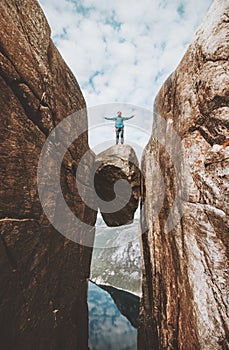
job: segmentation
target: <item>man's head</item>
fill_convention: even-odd
[[[121,110],[120,112],[119,110],[117,113],[118,116],[121,116],[122,114]]]

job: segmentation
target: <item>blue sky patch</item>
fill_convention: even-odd
[[[183,3],[182,3],[178,6],[177,11],[177,13],[181,16],[179,17],[183,17],[183,16],[185,12],[185,8]]]
[[[95,7],[93,6],[89,7],[85,7],[81,1],[77,0],[71,0],[72,2],[73,3],[74,3],[76,11],[84,17],[88,18],[90,15],[91,11],[95,10]]]
[[[103,75],[105,73],[102,71],[98,71],[98,70],[96,71],[91,75],[89,79],[88,84],[89,85],[92,87],[93,91],[96,91],[96,88],[93,80],[94,80],[95,77],[99,75]]]
[[[122,23],[117,20],[116,17],[115,11],[112,11],[112,15],[107,17],[105,21],[105,25],[106,24],[110,25],[113,29],[119,31],[121,27],[121,25]]]

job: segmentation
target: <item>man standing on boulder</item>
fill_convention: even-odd
[[[119,142],[119,134],[121,138],[121,144],[125,143],[124,142],[124,125],[123,121],[126,120],[128,120],[134,117],[134,115],[133,115],[129,117],[123,117],[121,111],[117,112],[117,117],[105,117],[106,120],[115,120],[115,124],[116,138],[116,144],[120,143]]]

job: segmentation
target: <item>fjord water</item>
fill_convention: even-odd
[[[89,346],[90,350],[133,350],[137,349],[137,332],[139,301],[141,294],[141,276],[142,272],[140,246],[138,230],[139,218],[139,210],[135,214],[135,218],[132,224],[115,227],[108,227],[105,223],[100,215],[97,216],[95,240],[90,272],[90,278],[88,294],[89,326]]]
[[[129,350],[133,350],[137,349],[137,329],[133,327],[128,319],[122,315],[111,296],[104,290],[93,283],[89,282],[88,297],[89,321],[89,346],[90,350]]]

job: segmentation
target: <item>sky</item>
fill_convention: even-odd
[[[154,98],[165,80],[175,70],[192,39],[195,32],[213,1],[208,0],[118,0],[39,0],[50,25],[52,33],[52,38],[58,49],[76,77],[85,98],[88,107],[114,103],[134,105],[152,111]],[[102,133],[105,137],[110,131]],[[147,123],[145,130],[149,127]],[[134,133],[138,135],[138,130]]]

